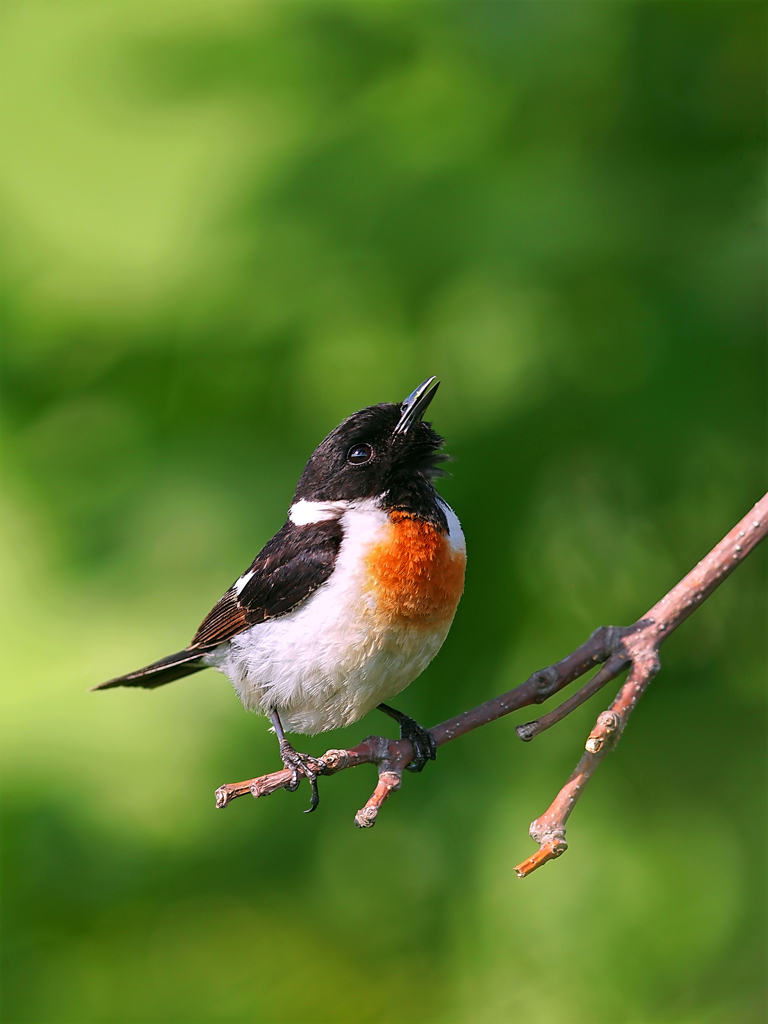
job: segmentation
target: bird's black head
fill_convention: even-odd
[[[347,418],[322,441],[308,462],[297,485],[294,502],[301,500],[323,502],[381,497],[383,508],[410,511],[430,517],[444,517],[436,505],[436,494],[431,480],[440,473],[439,464],[447,458],[438,453],[444,441],[422,418],[438,387],[434,377],[428,379],[400,404],[381,404],[366,408]]]

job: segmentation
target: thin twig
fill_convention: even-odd
[[[618,652],[612,656],[590,680],[569,698],[550,712],[533,721],[515,726],[519,739],[527,742],[559,722],[598,691],[628,666],[626,655],[622,652]]]
[[[622,644],[632,663],[630,674],[608,710],[601,714],[585,745],[586,750],[576,768],[547,811],[530,825],[530,834],[541,847],[538,852],[516,867],[518,877],[524,877],[546,862],[559,856],[566,850],[565,825],[587,783],[607,752],[615,747],[625,727],[628,718],[660,666],[658,651],[665,640],[730,574],[768,533],[768,493],[753,508],[693,570],[623,635]]]
[[[667,637],[710,595],[768,533],[768,493],[686,577],[631,627],[600,627],[579,648],[555,664],[534,673],[521,685],[429,730],[438,746],[524,707],[542,703],[599,664],[605,663],[592,679],[554,711],[517,729],[523,739],[529,740],[562,719],[628,666],[631,672],[608,710],[602,713],[587,740],[585,754],[549,809],[531,825],[530,832],[541,848],[515,869],[521,878],[566,851],[565,824],[585,786],[605,754],[617,744],[629,716],[659,667],[658,649]],[[380,779],[370,800],[354,817],[357,827],[372,827],[386,798],[401,785],[403,769],[416,755],[410,742],[371,735],[352,750],[330,749],[320,759],[323,776],[363,764],[376,764]],[[292,771],[286,769],[243,782],[221,786],[216,792],[216,806],[222,808],[236,798],[248,794],[259,798],[291,785]]]

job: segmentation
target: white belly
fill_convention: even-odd
[[[431,630],[389,622],[380,615],[366,576],[365,553],[384,536],[389,524],[387,514],[368,502],[343,514],[344,535],[333,574],[303,605],[284,616],[253,626],[206,656],[205,661],[229,676],[246,709],[262,712],[277,710],[287,731],[312,734],[350,724],[406,688],[426,667],[441,647],[450,627],[450,620]],[[456,516],[450,512],[451,543],[463,549],[463,537]]]

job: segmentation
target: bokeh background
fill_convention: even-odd
[[[214,810],[214,788],[279,766],[264,720],[245,714],[224,677],[208,672],[156,691],[87,692],[89,686],[183,646],[206,611],[283,521],[298,473],[315,444],[346,414],[371,402],[398,400],[433,372],[444,381],[432,416],[456,461],[441,488],[464,522],[470,554],[466,593],[443,653],[399,704],[428,726],[509,688],[568,651],[600,624],[632,622],[703,555],[764,491],[766,5],[755,3],[424,2],[6,2],[0,20],[4,463],[3,516],[3,1022],[42,1024],[346,1022],[724,1024],[764,1021],[765,552],[757,552],[664,647],[662,671],[570,821],[568,855],[521,883],[512,868],[535,848],[526,831],[571,771],[607,692],[529,746],[514,737],[515,715],[442,749],[437,765],[407,779],[370,832],[352,826],[375,778],[362,768],[321,783],[321,809],[306,818],[306,792]],[[314,753],[392,726],[376,713],[352,728],[304,743]]]

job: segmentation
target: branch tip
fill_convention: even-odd
[[[539,850],[514,868],[519,879],[525,877],[549,861],[558,858],[567,850],[568,845],[563,836],[556,836],[541,845]]]
[[[378,807],[370,807],[366,806],[358,811],[355,816],[354,821],[355,826],[359,828],[370,828],[375,825],[378,813]]]
[[[330,749],[324,753],[321,759],[325,767],[323,774],[332,774],[349,766],[349,751],[341,749]]]

